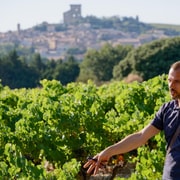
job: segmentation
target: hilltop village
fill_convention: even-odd
[[[136,47],[153,40],[167,37],[162,30],[150,30],[143,34],[137,35],[131,33],[125,32],[112,28],[106,28],[98,29],[92,28],[89,23],[81,23],[74,25],[75,22],[82,18],[81,11],[81,5],[73,4],[75,5],[70,5],[70,9],[63,13],[63,22],[68,28],[64,31],[57,31],[57,24],[51,24],[44,22],[39,26],[46,27],[46,31],[41,31],[34,27],[25,30],[21,30],[21,25],[17,24],[17,31],[9,31],[4,33],[0,33],[0,44],[6,44],[10,43],[19,44],[23,47],[28,48],[34,48],[36,52],[40,53],[41,56],[50,59],[59,59],[59,58],[63,59],[69,49],[75,49],[77,48],[83,51],[84,50],[93,49],[97,49],[101,47],[106,43],[110,43],[113,45],[121,44],[124,45],[132,45]],[[75,58],[81,60],[84,54],[82,53],[76,53]]]

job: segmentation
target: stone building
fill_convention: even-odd
[[[79,20],[80,20],[81,16],[81,5],[77,4],[79,5],[75,4],[77,5],[70,5],[70,10],[63,13],[63,16],[64,24],[70,25],[73,24]]]

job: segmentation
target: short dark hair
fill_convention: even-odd
[[[176,70],[174,71],[179,70],[180,70],[180,61],[178,61],[176,62],[171,65],[171,69]]]

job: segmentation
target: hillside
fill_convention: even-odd
[[[107,18],[98,18],[94,16],[87,16],[70,23],[49,24],[48,22],[43,22],[29,29],[23,30],[19,27],[16,31],[12,31],[5,33],[0,33],[0,44],[1,48],[0,53],[4,53],[15,48],[16,49],[19,47],[34,50],[34,52],[38,52],[43,57],[50,59],[64,59],[68,55],[73,55],[78,60],[82,60],[85,54],[88,49],[97,49],[101,48],[104,44],[109,43],[114,46],[118,44],[125,45],[131,45],[135,47],[138,47],[145,43],[147,43],[159,39],[171,37],[180,36],[180,26],[175,25],[157,24],[149,24],[140,22],[138,17],[134,18],[130,17],[119,17],[115,16]]]
[[[180,32],[180,25],[168,24],[159,24],[153,23],[149,25],[153,26],[154,28],[161,29],[169,29],[170,30],[171,29],[175,31]]]

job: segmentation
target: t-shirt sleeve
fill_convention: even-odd
[[[161,106],[157,113],[156,113],[154,118],[151,122],[151,126],[152,125],[159,129],[159,130],[163,130],[163,123],[164,125],[163,120],[163,116],[164,112],[165,104],[162,106]]]

